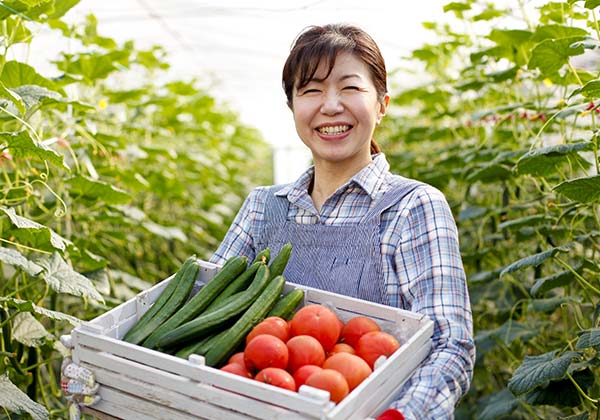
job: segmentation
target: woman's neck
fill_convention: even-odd
[[[327,162],[320,164],[315,161],[315,167],[314,176],[309,193],[316,209],[320,213],[323,205],[328,198],[340,187],[371,162],[370,155],[369,159],[359,165],[346,166],[339,163],[332,164]]]

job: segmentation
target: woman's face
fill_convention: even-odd
[[[349,53],[342,53],[337,56],[335,64],[327,79],[320,81],[326,74],[327,68],[324,63],[320,64],[313,80],[300,89],[294,88],[292,100],[292,107],[297,134],[311,151],[315,165],[330,163],[361,168],[370,162],[370,144],[375,128],[385,113],[389,99],[388,95],[380,102],[367,65],[357,57]]]

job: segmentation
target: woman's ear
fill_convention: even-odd
[[[386,93],[382,99],[379,103],[379,108],[377,118],[377,124],[379,124],[385,115],[388,107],[390,99],[390,95]]]

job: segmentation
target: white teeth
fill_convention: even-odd
[[[344,132],[350,129],[350,125],[338,125],[336,126],[329,126],[319,127],[318,130],[320,133],[333,135],[331,134],[339,134]]]

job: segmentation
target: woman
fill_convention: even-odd
[[[398,398],[378,419],[438,419],[453,418],[454,407],[469,388],[475,354],[472,332],[472,318],[464,271],[459,252],[456,226],[447,202],[441,192],[431,186],[390,173],[386,158],[373,139],[375,129],[385,115],[389,102],[384,61],[379,49],[371,37],[359,28],[348,25],[309,26],[296,40],[283,69],[283,86],[299,137],[311,151],[314,165],[291,184],[257,188],[249,195],[211,261],[220,264],[233,255],[245,255],[251,260],[259,250],[269,247],[274,256],[287,241],[293,244],[292,256],[284,274],[289,281],[426,314],[434,321],[433,348],[430,355],[398,393]]]

